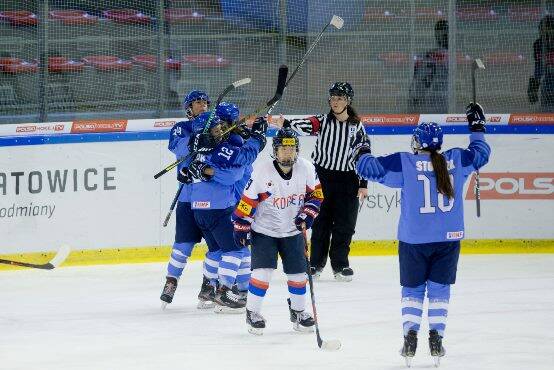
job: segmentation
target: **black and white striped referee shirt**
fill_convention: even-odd
[[[362,131],[365,135],[365,130],[361,122],[356,123],[352,122],[341,122],[336,119],[335,115],[331,114],[324,114],[309,117],[304,119],[295,119],[287,120],[295,131],[302,135],[317,135],[315,149],[312,154],[312,159],[315,164],[328,170],[341,171],[354,171],[354,162],[350,159],[351,147],[358,131]]]

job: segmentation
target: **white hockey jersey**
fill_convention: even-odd
[[[253,231],[273,237],[288,237],[300,233],[294,224],[294,220],[306,202],[311,202],[318,210],[323,200],[323,194],[313,164],[303,158],[299,158],[293,166],[289,179],[277,170],[276,166],[272,160],[267,160],[255,163],[254,169],[250,180],[247,184],[242,197],[235,211],[235,217],[239,217],[250,222]]]

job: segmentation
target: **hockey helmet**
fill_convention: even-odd
[[[413,130],[412,143],[412,148],[414,151],[423,150],[440,150],[443,142],[443,134],[442,129],[438,123],[432,122],[422,122]]]

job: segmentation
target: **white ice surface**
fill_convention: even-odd
[[[287,296],[285,277],[280,271],[275,274],[264,303],[263,313],[269,325],[261,338],[247,333],[243,315],[216,315],[210,311],[196,310],[196,298],[201,280],[201,264],[195,261],[187,266],[173,303],[161,312],[159,297],[164,279],[165,264],[147,264],[62,268],[51,271],[26,270],[0,272],[0,370],[59,370],[226,369],[349,369],[403,369],[403,359],[397,354],[402,342],[397,257],[359,257],[350,259],[356,277],[352,283],[333,282],[328,268],[315,288],[322,338],[342,340],[342,349],[337,352],[323,352],[317,348],[314,334],[300,334],[292,331],[285,300]],[[440,366],[444,369],[530,370],[551,369],[554,355],[554,255],[503,255],[463,256],[460,261],[457,284],[453,288],[445,341],[447,353]],[[413,368],[433,368],[427,347],[427,325],[424,319]]]

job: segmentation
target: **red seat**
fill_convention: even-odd
[[[48,62],[48,69],[50,73],[78,72],[84,71],[84,63],[82,62],[71,60],[64,57],[49,57]]]
[[[540,7],[513,6],[508,8],[508,16],[511,21],[518,22],[539,22],[543,15]]]
[[[415,11],[416,18],[420,20],[434,20],[445,19],[446,15],[443,11],[444,10],[433,8],[416,8]]]
[[[153,70],[157,69],[157,56],[153,55],[138,55],[131,58],[134,62],[140,65],[149,70]],[[171,58],[167,58],[165,62],[165,68],[169,70],[181,70],[181,62],[177,60]]]
[[[98,23],[98,16],[93,16],[84,11],[80,10],[56,10],[48,12],[51,19],[60,20],[63,24],[68,25],[81,25],[94,24]]]
[[[381,8],[379,8],[367,7],[364,14],[364,19],[368,21],[387,21],[396,18],[396,15],[391,11]]]
[[[124,71],[132,69],[132,61],[125,61],[119,58],[114,56],[98,55],[92,55],[81,58],[85,63],[93,67],[98,70],[103,71]]]
[[[171,8],[164,11],[166,20],[171,23],[197,23],[202,21],[205,19],[206,15],[192,9],[184,8]]]
[[[526,58],[520,53],[510,52],[494,52],[489,54],[485,56],[485,65],[508,65],[524,63],[526,62]]]
[[[183,58],[183,61],[192,65],[198,68],[221,68],[228,67],[231,63],[230,61],[220,56],[208,54],[199,54],[195,55],[188,55]]]
[[[478,7],[471,7],[461,8],[456,12],[458,20],[465,21],[489,21],[498,20],[499,18],[498,14],[491,8],[486,7],[482,7],[476,6]]]
[[[0,19],[7,21],[13,26],[33,26],[38,24],[38,20],[35,14],[29,11],[19,10],[14,11],[4,11],[0,12]]]
[[[103,15],[107,18],[112,20],[117,23],[134,24],[149,24],[151,21],[151,17],[140,12],[140,11],[132,9],[112,9],[103,11]]]
[[[35,61],[30,62],[17,58],[5,57],[0,59],[0,71],[10,74],[27,73],[34,73],[38,71],[38,63]]]

